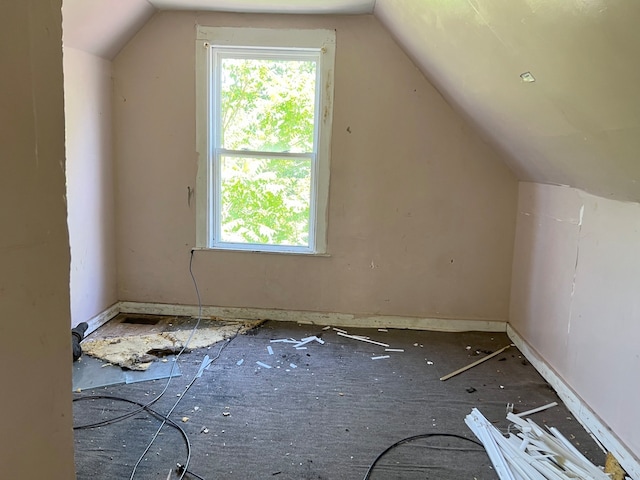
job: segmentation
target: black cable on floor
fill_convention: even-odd
[[[363,479],[364,480],[369,480],[375,466],[381,459],[387,453],[398,446],[419,439],[437,437],[443,437],[458,438],[475,444],[485,448],[479,441],[456,434],[444,433],[429,433],[425,434],[421,434],[407,437],[397,442],[386,448],[383,452],[379,454],[369,467]]]
[[[131,412],[105,420],[89,424],[78,426],[73,426],[74,430],[92,428],[109,425],[118,422],[136,415],[141,412],[147,407],[151,406],[164,396],[170,384],[173,377],[173,372],[177,363],[179,358],[188,346],[200,323],[202,318],[202,307],[200,295],[197,283],[192,269],[194,251],[192,249],[189,264],[189,270],[195,289],[198,301],[199,308],[197,321],[185,343],[182,348],[174,359],[167,381],[163,390],[160,394],[139,408]],[[90,398],[90,396],[79,398]]]
[[[94,400],[100,400],[102,399],[107,400],[120,401],[140,406],[139,411],[145,411],[173,427],[179,431],[185,443],[187,450],[187,464],[191,456],[191,446],[187,434],[181,426],[166,416],[153,409],[146,404],[123,397],[112,395],[93,395],[73,399],[73,401]]]

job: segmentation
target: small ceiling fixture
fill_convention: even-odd
[[[524,82],[530,83],[535,82],[535,77],[529,72],[525,72],[519,75]]]

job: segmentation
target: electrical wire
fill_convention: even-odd
[[[137,468],[146,455],[160,433],[170,416],[189,390],[199,377],[196,375],[185,388],[172,407],[166,415],[164,420],[158,428],[154,435],[134,466],[129,480],[133,480]],[[236,335],[230,339],[227,340],[220,348],[217,354],[211,362],[215,361],[220,355],[222,351],[237,335],[237,332]],[[189,454],[185,463],[184,469],[179,478],[181,480],[185,477],[190,460],[190,454]]]
[[[194,249],[191,250],[189,265],[189,270],[196,293],[198,304],[198,320],[188,339],[180,353],[181,354],[187,346],[201,321],[202,315],[202,305],[201,298],[197,282],[192,268],[194,255]],[[135,464],[129,479],[133,480],[138,467],[141,462],[155,441],[164,426],[167,422],[165,418],[158,428],[145,449]],[[170,417],[174,410],[191,387],[200,376],[196,375],[187,386],[167,414],[166,418]],[[190,460],[190,455],[188,455],[186,462],[184,466],[184,470],[180,475],[179,479],[182,480],[186,473]],[[217,355],[213,361],[219,357],[223,349],[229,344],[230,340],[221,346]]]
[[[429,433],[425,434],[421,434],[407,437],[398,441],[386,448],[383,452],[379,454],[369,467],[363,479],[364,480],[369,480],[375,466],[381,459],[386,454],[393,449],[403,444],[419,439],[437,437],[445,437],[461,439],[483,447],[482,443],[473,439],[465,437],[460,435],[447,433]]]
[[[184,466],[179,465],[180,480],[188,473],[198,478],[203,479],[187,469],[191,458],[191,446],[185,431],[177,424],[169,418],[181,400],[195,382],[200,375],[196,375],[186,387],[167,415],[163,415],[150,407],[162,398],[167,391],[173,377],[173,372],[180,357],[187,348],[201,322],[202,316],[202,303],[198,285],[193,270],[194,249],[192,249],[189,264],[189,270],[195,290],[198,302],[198,314],[197,321],[184,345],[174,359],[167,381],[161,393],[147,403],[142,403],[122,397],[107,395],[87,395],[73,398],[73,402],[87,400],[108,399],[130,403],[140,407],[130,412],[98,422],[73,427],[74,431],[110,425],[134,416],[142,412],[146,411],[162,420],[161,424],[135,465],[131,474],[130,480],[134,478],[138,466],[153,444],[153,443],[166,423],[180,431],[187,446],[187,458]],[[219,358],[223,350],[239,333],[240,327],[235,335],[223,344],[214,358],[210,360],[209,365]]]
[[[187,348],[201,322],[202,316],[202,308],[201,299],[199,291],[192,267],[194,250],[191,250],[189,269],[192,280],[194,284],[197,296],[199,309],[197,321],[185,343],[182,348],[174,359],[172,364],[166,384],[160,394],[136,410],[108,419],[93,423],[73,427],[74,430],[86,429],[109,425],[126,419],[134,416],[143,411],[146,407],[150,407],[163,397],[167,390],[172,380],[175,367],[180,357]],[[90,395],[78,398],[89,398],[94,397]]]

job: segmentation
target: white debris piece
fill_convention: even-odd
[[[379,355],[381,356],[377,356],[371,357],[372,360],[376,360],[390,358],[390,356],[388,355]]]
[[[273,355],[274,353],[273,348],[269,345],[267,346],[267,350],[269,354],[269,355]]]
[[[297,368],[297,365],[293,363],[290,363],[289,366],[293,369]]]
[[[529,419],[524,419],[512,413],[507,414],[507,420],[513,423],[518,433],[510,433],[507,438],[487,420],[476,408],[465,418],[465,422],[483,444],[500,479],[505,480],[567,480],[574,479],[609,480],[608,476],[586,458],[555,428],[550,428],[549,433]]]
[[[265,368],[269,369],[272,368],[271,366],[262,362],[258,361],[256,361],[256,365],[257,364],[262,367]]]
[[[315,336],[311,336],[302,339],[294,345],[295,349],[303,346],[311,342],[315,341],[321,344],[322,344],[326,343],[321,339]]]
[[[377,330],[380,332],[388,332],[388,329],[384,328],[378,328]]]
[[[385,348],[385,351],[390,352],[404,352],[404,349],[396,348]]]
[[[552,402],[543,406],[539,407],[516,414],[516,416],[520,417],[524,417],[556,406],[559,404],[556,402]]]
[[[244,359],[241,359],[237,361],[236,364],[238,366],[242,365],[244,361]]]
[[[296,340],[291,338],[287,339],[274,339],[270,340],[270,343],[290,343],[295,344],[300,343]]]
[[[385,347],[389,347],[389,344],[384,343],[375,341],[357,336],[351,335],[338,331],[337,334],[344,337],[369,343]]]

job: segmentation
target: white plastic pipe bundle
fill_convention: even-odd
[[[506,417],[520,431],[516,434],[511,433],[506,437],[485,418],[480,411],[474,408],[470,414],[465,418],[465,422],[484,446],[500,480],[560,480],[575,479],[610,480],[609,476],[593,464],[585,457],[555,428],[550,428],[548,433],[532,421],[510,413]]]

